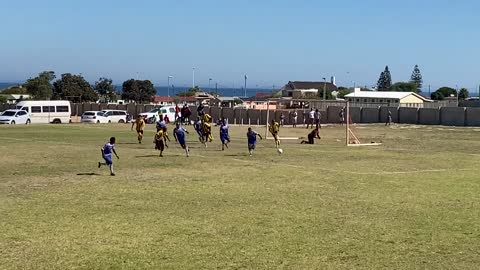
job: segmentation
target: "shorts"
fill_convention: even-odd
[[[278,133],[272,133],[272,135],[276,141],[279,140]]]
[[[308,136],[308,144],[314,144],[314,137],[312,136]]]
[[[179,137],[178,142],[183,148],[185,148],[186,142],[185,138],[180,139]]]
[[[142,130],[137,130],[138,135],[139,134],[142,134],[143,136],[144,131]]]
[[[227,135],[221,135],[220,137],[222,144],[225,144],[225,142],[230,142],[230,137]]]
[[[104,158],[105,162],[107,165],[111,165],[113,164],[111,155],[106,156]]]
[[[256,148],[256,144],[248,144],[248,150],[254,150]]]
[[[156,140],[155,146],[156,144],[156,149],[160,151],[164,151],[164,141],[162,140]]]
[[[201,130],[198,130],[196,131],[199,137],[203,137],[203,134]]]

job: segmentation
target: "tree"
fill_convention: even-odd
[[[419,68],[416,64],[412,73],[410,82],[414,83],[416,85],[416,89],[417,89],[416,93],[420,93],[422,89],[423,81],[421,73]]]
[[[385,68],[385,69],[380,75],[379,79],[377,83],[377,90],[380,91],[389,91],[392,83],[391,75],[389,69],[387,65]]]
[[[33,99],[46,100],[51,99],[53,92],[53,87],[51,83],[55,78],[55,75],[53,71],[45,71],[41,73],[36,77],[28,79],[24,86],[29,94],[31,95]]]
[[[156,89],[155,89],[153,84],[148,80],[137,80],[131,79],[124,82],[122,86],[122,99],[134,101],[140,103],[149,102],[156,93]]]
[[[338,87],[338,91],[337,98],[343,98],[346,97],[344,96],[353,92],[353,90],[345,87]]]
[[[394,84],[393,84],[390,89],[391,91],[402,92],[412,92],[417,93],[417,85],[413,82],[398,82]]]
[[[431,98],[434,100],[442,100],[447,97],[454,96],[456,96],[457,92],[455,89],[448,87],[441,87],[431,94]]]
[[[91,85],[80,75],[73,75],[69,73],[61,74],[61,79],[54,82],[53,87],[53,99],[68,99],[77,101],[81,101],[94,102],[98,100],[98,95],[93,89]]]
[[[110,101],[116,101],[117,97],[116,91],[116,87],[113,84],[112,79],[102,78],[100,78],[99,81],[95,82],[94,90],[102,97],[104,103],[108,103]]]
[[[469,96],[469,92],[466,88],[462,88],[459,90],[458,97],[460,99],[467,99]]]
[[[177,93],[177,96],[195,96],[196,94],[197,93],[203,91],[198,87],[200,86],[196,86],[194,87],[189,89],[183,92],[181,92]]]
[[[28,94],[27,89],[21,86],[14,86],[0,92],[2,94],[18,94],[23,95]]]
[[[3,95],[0,95],[0,103],[6,103],[7,101],[7,97]]]

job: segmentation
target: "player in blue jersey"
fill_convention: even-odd
[[[115,137],[111,137],[108,143],[105,144],[101,149],[102,157],[105,161],[104,163],[100,162],[98,164],[98,168],[99,168],[103,165],[109,166],[111,176],[115,176],[113,169],[112,154],[113,153],[119,160],[119,157],[116,152],[115,147],[115,141],[116,141]]]
[[[185,151],[187,158],[189,155],[189,149],[187,145],[186,144],[186,134],[189,134],[187,130],[183,127],[181,126],[179,122],[177,122],[174,131],[174,137],[175,139]]]
[[[263,139],[261,135],[254,131],[249,127],[248,130],[247,134],[248,144],[249,155],[252,156],[253,152],[254,151],[256,146],[257,136],[261,138],[259,139]]]
[[[201,117],[197,117],[196,121],[194,123],[194,128],[197,133],[199,137],[199,141],[203,143],[203,137],[202,126],[202,122],[200,118]]]
[[[226,122],[226,118],[222,119],[219,132],[220,132],[219,136],[222,143],[222,151],[224,151],[225,147],[228,148],[228,143],[230,143],[229,128],[228,124]]]

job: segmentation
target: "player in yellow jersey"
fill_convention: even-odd
[[[212,122],[212,118],[208,113],[204,113],[202,117],[202,130],[204,138],[203,143],[204,141],[205,147],[206,145],[206,141],[211,142],[213,141],[213,137],[211,131]]]
[[[144,131],[145,126],[146,124],[144,118],[140,115],[139,114],[134,122],[132,122],[131,130],[133,130],[134,124],[136,127],[136,131],[138,135],[138,141],[140,145],[142,142]]]
[[[278,135],[280,127],[279,123],[272,119],[271,124],[269,126],[269,130],[272,135],[273,136],[275,140],[275,144],[277,148],[280,146],[280,140]]]
[[[155,149],[160,151],[160,157],[163,157],[164,145],[164,131],[165,130],[161,129],[155,134],[154,139]]]

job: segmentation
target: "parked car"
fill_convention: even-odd
[[[111,121],[108,116],[107,118],[104,113],[100,111],[87,111],[83,113],[81,117],[81,122],[84,123],[111,123]]]
[[[35,124],[36,123],[53,123],[58,124],[63,123],[67,123],[71,122],[71,106],[69,101],[61,100],[49,100],[45,101],[25,100],[27,101],[22,101],[16,104],[16,109],[23,110],[30,114],[31,122]]]
[[[110,119],[112,123],[124,123],[128,122],[127,119],[127,112],[123,110],[103,110],[104,115]]]
[[[0,124],[30,124],[31,122],[31,117],[29,113],[27,111],[23,110],[14,109],[10,109],[5,111],[0,115]]]
[[[165,106],[163,107],[159,107],[155,108],[148,112],[143,113],[139,114],[144,117],[144,118],[148,120],[153,118],[158,119],[158,114],[159,112],[163,115],[168,117],[170,121],[174,121],[175,117],[175,106]],[[155,122],[156,120],[155,121],[151,121],[151,122]]]

